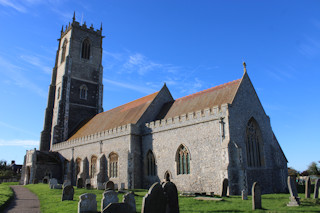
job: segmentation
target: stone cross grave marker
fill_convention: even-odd
[[[137,211],[133,211],[132,207],[126,203],[111,203],[104,209],[103,209],[102,213],[134,213]]]
[[[166,212],[166,198],[164,194],[163,189],[160,184],[156,182],[150,188],[148,192],[144,197],[142,203],[142,209],[141,213],[161,213]]]
[[[221,195],[222,197],[226,197],[227,196],[228,184],[228,179],[225,178],[222,183],[222,190]]]
[[[91,193],[86,193],[79,196],[78,210],[78,213],[89,212],[96,212],[97,210],[97,208],[96,195]]]
[[[179,213],[179,206],[178,197],[178,193],[176,185],[172,182],[166,182],[162,185],[163,189],[163,190],[167,200],[166,205],[166,212],[169,213]]]
[[[258,209],[262,209],[261,200],[261,189],[258,183],[259,182],[254,182],[253,186],[252,187],[252,209],[254,210]]]
[[[109,189],[114,190],[115,187],[114,182],[109,180],[109,181],[106,182],[105,186],[105,190]]]
[[[305,198],[310,198],[311,184],[310,176],[308,176],[305,182]]]
[[[242,193],[242,200],[248,200],[248,191],[246,190],[242,190],[241,195]]]
[[[126,193],[123,197],[123,201],[121,202],[126,203],[131,207],[131,208],[133,212],[136,212],[136,204],[134,194],[133,192],[130,192]]]
[[[288,175],[287,184],[288,182],[288,187],[290,194],[290,202],[286,205],[289,206],[299,206],[300,204],[300,197],[299,199],[298,194],[294,179],[293,177],[289,176]]]
[[[319,191],[320,183],[320,179],[319,178],[317,179],[316,180],[314,188],[314,199],[318,198],[319,196]]]
[[[69,185],[68,185],[63,188],[62,197],[62,201],[67,200],[73,200],[74,194],[74,190],[73,186]]]
[[[118,203],[119,201],[118,197],[118,193],[116,193],[116,192],[112,190],[109,190],[104,192],[103,191],[101,203],[101,208],[102,210],[106,208],[110,203]]]

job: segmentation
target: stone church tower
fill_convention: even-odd
[[[47,151],[51,150],[52,145],[66,140],[84,123],[95,115],[103,111],[102,105],[103,91],[102,79],[103,75],[102,58],[102,27],[98,30],[94,30],[93,25],[89,29],[84,22],[82,26],[75,19],[75,14],[72,23],[61,30],[61,36],[58,40],[59,44],[56,56],[55,65],[52,72],[52,78],[49,90],[47,107],[45,113],[44,129],[41,133],[40,151]]]

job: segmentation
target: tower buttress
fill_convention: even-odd
[[[92,27],[88,28],[85,24],[81,25],[75,19],[74,14],[72,23],[63,31],[61,31],[61,36],[59,40],[59,45],[56,57],[55,67],[53,69],[51,83],[49,89],[48,101],[45,116],[44,129],[41,133],[40,151],[50,151],[52,145],[67,140],[78,128],[81,125],[90,118],[103,111],[102,104],[103,89],[102,80],[103,75],[102,58],[102,40],[103,38],[101,30],[96,30]]]

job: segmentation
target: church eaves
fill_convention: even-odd
[[[78,138],[111,129],[124,125],[129,124],[136,124],[140,118],[155,98],[159,92],[154,93],[146,96],[128,103],[107,111],[98,114],[91,119],[74,134],[67,140],[72,140]]]
[[[203,110],[207,108],[211,108],[214,106],[220,106],[227,103],[231,104],[241,81],[241,78],[233,81],[204,90],[184,97],[175,100],[174,102],[168,103],[163,107],[161,111],[157,117],[157,120],[163,119],[170,118],[191,112],[194,112],[199,110]]]

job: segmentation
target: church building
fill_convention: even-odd
[[[82,186],[89,182],[93,188],[104,189],[103,183],[112,180],[118,189],[148,188],[155,182],[169,180],[175,183],[179,191],[206,192],[221,193],[223,180],[228,179],[229,195],[241,194],[242,189],[250,192],[252,184],[257,181],[260,185],[263,193],[285,192],[287,185],[287,160],[271,128],[270,119],[263,108],[246,70],[245,62],[243,76],[239,79],[180,98],[174,99],[165,84],[159,91],[110,110],[104,112],[102,106],[103,96],[102,37],[102,27],[98,30],[75,21],[75,15],[71,24],[62,29],[50,86],[43,130],[41,134],[40,150],[31,150],[26,152],[21,181],[24,185],[46,177],[55,178],[61,183],[69,179],[73,185]]]

